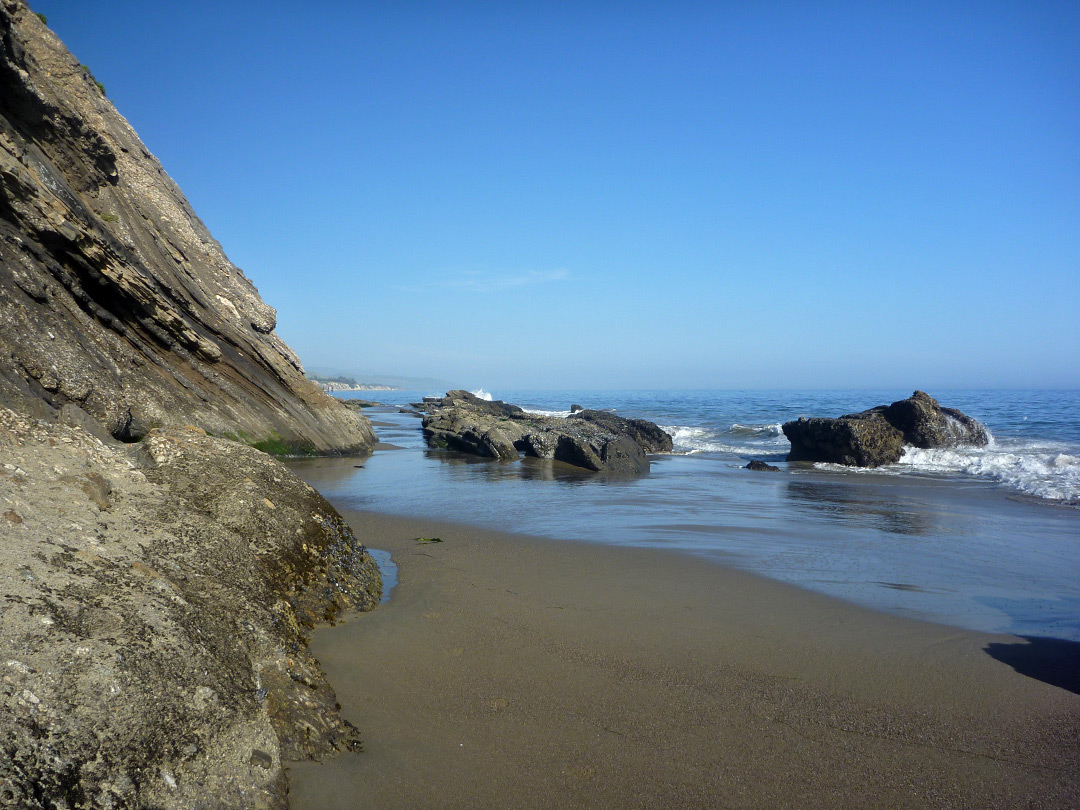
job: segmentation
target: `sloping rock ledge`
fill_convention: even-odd
[[[102,440],[79,428],[43,421],[0,407],[0,635],[0,806],[37,810],[48,808],[258,808],[282,810],[288,806],[284,761],[322,756],[360,745],[355,730],[339,716],[333,691],[306,646],[306,630],[348,608],[368,609],[377,605],[382,585],[375,563],[336,511],[314,490],[265,453],[194,429],[153,430],[137,446]]]
[[[903,454],[905,445],[921,448],[943,448],[959,446],[986,446],[990,437],[985,427],[976,420],[955,409],[942,407],[936,400],[918,389],[909,398],[838,418],[803,418],[785,423],[782,430],[791,443],[790,461],[828,462],[861,467],[874,467],[897,462]]]
[[[603,411],[580,409],[563,418],[531,414],[519,407],[500,401],[486,401],[466,391],[454,390],[439,398],[429,398],[413,406],[427,413],[423,420],[422,429],[429,446],[448,448],[485,457],[507,460],[517,459],[522,455],[555,460],[596,472],[627,473],[643,473],[649,470],[648,453],[672,451],[672,437],[653,423],[639,419],[628,419]]]

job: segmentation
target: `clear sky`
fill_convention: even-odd
[[[279,332],[309,367],[429,377],[485,388],[1080,387],[1080,2],[498,2],[145,2],[37,0],[32,5],[97,77],[216,237],[279,313]]]

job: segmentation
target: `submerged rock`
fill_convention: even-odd
[[[834,418],[803,418],[783,424],[783,432],[792,444],[788,460],[837,463],[850,466],[875,467],[900,461],[905,444],[923,448],[940,448],[964,445],[983,446],[989,442],[989,433],[978,421],[954,409],[941,407],[937,401],[922,391],[915,391],[910,398],[857,413]]]
[[[672,450],[672,438],[653,423],[636,419],[626,419],[604,411],[579,410],[564,418],[529,414],[519,407],[500,401],[485,401],[466,391],[456,390],[441,398],[427,398],[416,406],[427,413],[423,420],[423,431],[429,446],[447,448],[495,459],[510,460],[519,458],[520,454],[559,461],[589,470],[619,473],[641,473],[650,469],[647,454]]]
[[[773,465],[770,465],[760,460],[752,460],[743,468],[754,471],[780,471],[780,468]]]

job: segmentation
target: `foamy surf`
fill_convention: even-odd
[[[1052,445],[1035,443],[1004,446],[995,443],[983,448],[925,449],[908,447],[897,466],[914,472],[962,474],[993,480],[1032,496],[1074,505],[1080,505],[1080,457],[1064,452]]]
[[[493,398],[491,394],[483,389],[484,388],[480,388],[475,391],[471,391],[472,394],[482,400],[487,401],[493,401]]]
[[[673,439],[673,453],[680,455],[691,455],[703,453],[733,454],[741,457],[752,455],[757,458],[774,458],[774,455],[761,455],[762,445],[749,445],[733,444],[722,440],[722,434],[709,428],[688,426],[661,426]]]
[[[522,408],[525,412],[532,415],[548,417],[559,417],[563,418],[567,417],[571,414],[571,410],[547,410],[527,408]]]

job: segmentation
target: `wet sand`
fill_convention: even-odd
[[[350,808],[656,808],[1079,807],[1080,803],[1080,710],[1074,651],[894,617],[690,557],[656,551],[527,538],[458,525],[348,511],[346,515],[364,543],[391,551],[401,578],[387,605],[316,634],[311,648],[327,670],[347,718],[362,730],[366,750],[321,764],[299,763],[290,766],[294,810]],[[418,537],[442,537],[443,543],[416,543]]]

